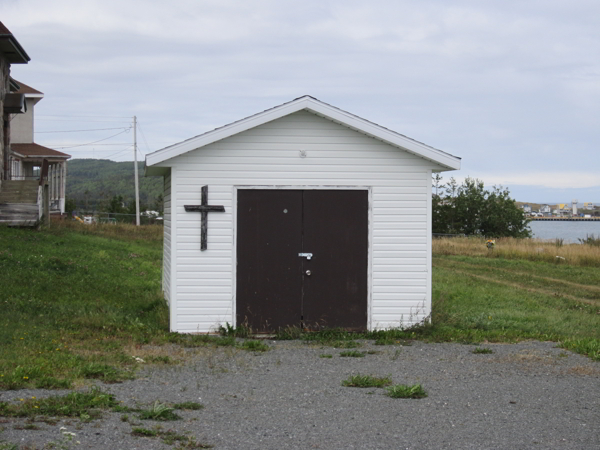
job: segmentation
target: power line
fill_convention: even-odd
[[[64,114],[56,115],[37,115],[36,113],[36,117],[73,117],[78,118],[82,117],[103,118],[115,118],[130,119],[130,116],[119,116],[97,115],[68,115]]]
[[[73,146],[57,147],[57,149],[65,149],[90,145],[107,140],[129,131],[129,129],[126,129],[122,131],[106,138],[95,141],[90,143],[74,145]]]
[[[128,147],[122,150],[111,155],[106,156],[105,158],[108,159],[112,157],[120,154],[126,151],[130,150],[131,146]]]
[[[97,131],[116,130],[118,129],[121,130],[125,129],[122,127],[117,127],[115,128],[108,128],[94,129],[74,130],[49,131],[36,131],[35,134],[52,133],[63,133],[82,132]]]
[[[42,118],[38,119],[37,115],[36,117],[36,121],[40,120],[44,122],[75,122],[98,123],[130,123],[120,120],[97,120],[75,119],[50,119]]]
[[[142,129],[140,124],[138,121],[138,126],[142,135],[142,137],[146,146],[147,150],[150,151],[150,148],[148,144],[146,139],[145,134]]]

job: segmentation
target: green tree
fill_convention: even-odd
[[[433,193],[432,204],[432,228],[434,233],[451,234],[480,235],[492,237],[531,237],[531,232],[527,225],[528,221],[523,212],[510,197],[509,189],[494,186],[491,191],[485,189],[483,181],[471,178],[467,178],[460,186],[452,177],[449,183],[445,185],[442,193],[437,189],[438,194]],[[441,177],[435,177],[433,181],[436,188],[440,187]]]
[[[73,211],[77,209],[76,201],[72,198],[66,197],[65,202],[65,211],[68,216],[72,216]]]

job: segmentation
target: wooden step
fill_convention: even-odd
[[[9,203],[5,204],[0,204],[0,224],[14,226],[35,226],[39,218],[39,209],[37,204],[23,203]]]
[[[39,183],[35,180],[6,180],[2,182],[0,189],[0,203],[37,203],[38,199]]]

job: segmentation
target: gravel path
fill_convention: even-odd
[[[135,381],[101,387],[129,406],[149,405],[155,401],[168,402],[199,401],[206,407],[198,411],[176,411],[184,420],[169,422],[142,421],[130,412],[128,421],[123,421],[121,413],[104,413],[102,419],[86,423],[76,420],[59,420],[54,426],[37,421],[38,430],[19,429],[28,423],[22,419],[0,419],[0,450],[12,442],[22,449],[61,448],[94,449],[173,449],[182,444],[169,445],[159,438],[131,436],[132,428],[161,426],[163,431],[171,430],[217,449],[509,449],[600,449],[600,363],[558,348],[552,342],[527,342],[513,345],[489,344],[492,354],[472,354],[475,346],[452,344],[428,344],[416,342],[409,346],[375,346],[367,342],[357,350],[381,352],[360,358],[339,357],[340,349],[293,342],[267,342],[272,350],[259,354],[229,348],[196,349],[187,353],[184,364],[146,367]],[[421,383],[429,395],[423,399],[393,399],[386,396],[383,389],[341,387],[341,381],[357,373],[392,377],[394,383],[410,384]],[[0,391],[0,401],[17,401],[22,397],[57,395],[56,391]],[[60,427],[77,434],[70,443],[61,434]],[[321,358],[321,354],[332,354],[333,358]]]

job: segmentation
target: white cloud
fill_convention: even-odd
[[[523,173],[509,173],[505,174],[478,172],[477,176],[471,177],[480,179],[485,182],[486,186],[496,185],[509,186],[513,185],[526,186],[535,186],[556,189],[579,188],[595,188],[600,190],[600,176],[596,173],[581,171],[568,170],[557,172],[543,172],[535,171]],[[464,176],[454,177],[460,182],[464,181]]]

